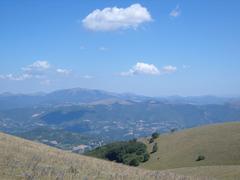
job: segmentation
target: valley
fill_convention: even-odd
[[[199,126],[210,124],[235,121],[239,120],[240,114],[240,108],[237,104],[232,102],[238,99],[210,97],[175,98],[171,97],[167,98],[149,97],[141,96],[130,94],[119,94],[96,90],[75,88],[75,89],[62,90],[43,95],[9,95],[4,94],[0,95],[0,104],[2,105],[0,109],[0,130],[4,132],[40,142],[63,149],[72,150],[81,145],[85,150],[92,149],[101,145],[116,141],[127,140],[151,135],[154,132],[166,133]],[[70,141],[68,137],[74,137]],[[24,98],[29,99],[24,102]],[[217,104],[210,104],[215,102]]]

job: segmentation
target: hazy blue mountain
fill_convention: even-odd
[[[80,104],[92,103],[99,102],[104,103],[104,101],[109,102],[110,100],[113,102],[124,100],[141,101],[148,99],[150,99],[148,97],[135,95],[133,94],[121,94],[103,91],[101,90],[88,89],[78,88],[74,88],[72,89],[68,89],[60,90],[49,93],[24,94],[18,94],[6,93],[0,94],[0,109],[4,109],[23,108],[37,106],[53,106]]]
[[[149,135],[155,131],[164,132],[168,132],[172,129],[182,129],[202,125],[221,122],[236,121],[240,120],[240,102],[238,98],[226,98],[210,96],[190,97],[184,97],[176,96],[159,98],[141,96],[127,93],[123,94],[113,93],[97,90],[93,90],[76,88],[72,89],[61,90],[46,94],[42,93],[26,95],[5,93],[0,95],[0,131],[18,134],[25,133],[25,137],[29,136],[34,137],[38,140],[37,136],[32,136],[34,131],[50,136],[47,130],[40,129],[43,127],[62,131],[52,131],[55,137],[62,132],[63,136],[68,136],[68,133],[76,133],[82,136],[91,137],[103,140],[103,143],[118,140],[122,140]]]

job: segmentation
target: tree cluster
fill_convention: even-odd
[[[147,147],[144,143],[135,141],[131,140],[133,141],[123,142],[117,142],[113,143],[100,147],[99,147],[94,150],[87,153],[87,155],[88,155],[117,162],[133,166],[137,166],[142,162],[144,162],[148,160],[149,159],[149,155],[147,151]]]

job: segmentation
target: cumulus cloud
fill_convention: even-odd
[[[69,75],[71,72],[71,70],[63,69],[59,68],[55,70],[57,71],[56,72],[60,74],[67,75]]]
[[[152,64],[142,63],[144,62],[139,62],[126,72],[122,72],[120,75],[124,76],[128,76],[144,74],[145,75],[159,75],[168,73],[172,73],[176,71],[178,69],[174,66],[169,65],[167,66],[162,67],[164,68],[158,69],[156,66]]]
[[[146,8],[139,4],[134,4],[126,8],[110,7],[102,9],[104,10],[97,9],[95,10],[87,16],[82,20],[83,26],[88,29],[94,31],[112,31],[122,29],[136,28],[143,23],[147,22],[152,21],[152,18],[150,14]]]
[[[137,64],[133,66],[130,70],[126,72],[122,72],[121,75],[125,76],[134,75],[143,74],[156,75],[160,73],[160,72],[156,66],[152,64],[142,63],[144,62],[138,62]]]
[[[170,13],[169,15],[172,17],[176,18],[176,17],[180,16],[181,12],[180,7],[178,4]]]

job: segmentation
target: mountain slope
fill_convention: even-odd
[[[221,165],[240,165],[240,122],[235,122],[231,123],[227,123],[194,128],[170,134],[162,135],[154,141],[158,144],[158,151],[152,154],[150,160],[143,164],[142,163],[142,167],[149,169],[153,169],[157,170],[178,168],[183,167],[187,167]],[[154,143],[149,144],[147,139],[142,139],[148,146],[150,152]],[[206,159],[199,161],[195,161],[199,155],[203,155]]]
[[[83,156],[74,154],[49,147],[45,145],[32,142],[8,135],[0,133],[0,177],[3,179],[129,179],[133,180],[136,179],[148,179],[181,180],[197,180],[201,178],[194,178],[179,176],[169,172],[150,171],[121,165],[115,163]]]

